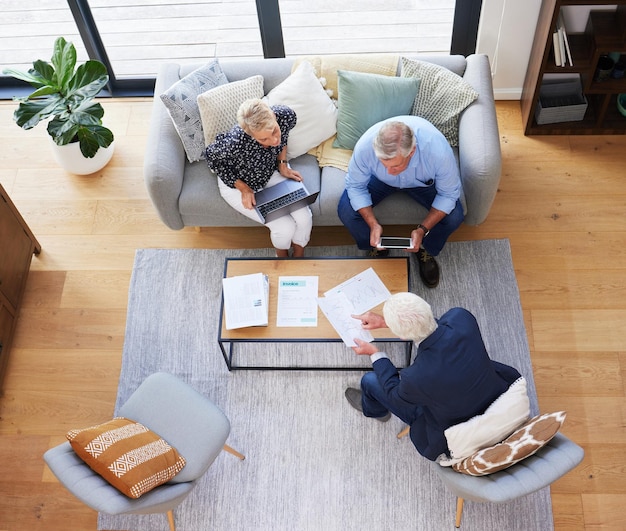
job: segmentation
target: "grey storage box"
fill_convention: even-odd
[[[535,112],[535,118],[539,125],[546,124],[552,124],[562,122],[578,122],[584,119],[587,108],[587,99],[583,93],[582,85],[580,81],[580,75],[575,77],[566,76],[568,77],[544,79],[539,94],[539,103]]]
[[[562,81],[544,81],[540,89],[540,96],[535,116],[538,125],[583,120],[588,104],[585,96],[582,91],[582,87],[579,76],[577,79],[568,78]]]

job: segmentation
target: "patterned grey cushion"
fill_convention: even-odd
[[[204,150],[205,146],[203,130],[197,100],[198,95],[215,87],[229,83],[226,77],[222,71],[218,61],[214,61],[192,72],[176,83],[160,96],[170,115],[183,144],[188,160],[192,162],[204,159]]]
[[[416,77],[421,80],[419,90],[411,114],[425,118],[439,129],[444,135],[452,146],[458,146],[458,119],[461,112],[477,98],[478,94],[471,85],[456,74],[441,66],[426,62],[408,59],[403,57],[401,61],[401,77]]]
[[[227,131],[237,124],[237,112],[241,104],[247,99],[263,97],[263,76],[257,75],[246,79],[229,83],[210,90],[198,96],[197,100],[204,131],[204,138],[206,145],[213,143],[218,133]]]

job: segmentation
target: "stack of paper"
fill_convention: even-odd
[[[266,274],[260,273],[244,275],[223,278],[224,311],[226,330],[254,326],[268,326],[269,280]]]

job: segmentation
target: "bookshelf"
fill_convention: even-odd
[[[615,52],[621,52],[621,61],[626,61],[626,0],[607,2],[584,0],[543,0],[520,101],[525,135],[590,134],[626,134],[626,119],[617,108],[617,94],[626,93],[626,77],[619,79],[609,78],[600,82],[595,79],[600,57]],[[583,119],[551,123],[538,123],[536,116],[542,91],[546,83],[557,81],[561,77],[571,79],[578,76],[582,93],[587,104]],[[555,60],[553,36],[562,9],[570,6],[586,6],[591,7],[585,30],[581,32],[567,32],[573,65],[557,66]]]

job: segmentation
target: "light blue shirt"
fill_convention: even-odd
[[[401,189],[427,186],[434,183],[437,194],[431,206],[448,214],[453,210],[460,196],[461,184],[458,167],[452,148],[441,132],[427,120],[416,116],[399,116],[378,123],[368,129],[361,137],[355,146],[345,179],[345,184],[352,208],[356,211],[373,204],[367,187],[372,176],[389,185]],[[382,125],[389,121],[400,121],[412,127],[416,137],[416,150],[405,170],[397,175],[390,175],[375,154],[373,146],[373,141]]]

